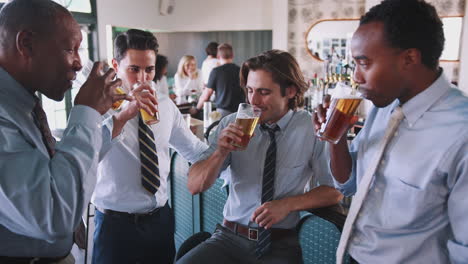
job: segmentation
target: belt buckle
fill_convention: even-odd
[[[258,229],[254,228],[250,228],[249,226],[248,233],[248,239],[252,241],[258,241]]]

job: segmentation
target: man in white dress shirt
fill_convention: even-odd
[[[162,97],[156,102],[151,93],[142,93],[147,96],[128,104],[118,113],[108,113],[109,117],[104,122],[105,126],[112,131],[113,140],[111,144],[103,146],[103,156],[98,169],[98,181],[92,200],[97,209],[95,220],[96,227],[94,237],[93,263],[172,263],[175,254],[174,237],[174,218],[172,210],[168,205],[167,180],[170,167],[169,147],[173,147],[189,161],[194,162],[207,147],[192,134],[178,109],[168,97]],[[113,65],[126,90],[131,90],[135,83],[153,81],[158,44],[152,33],[132,29],[117,36],[115,43]],[[139,119],[139,107],[153,113],[157,103],[160,114],[160,123],[146,126]],[[146,137],[150,135],[155,138],[146,142],[150,145],[156,145],[153,154],[144,154],[145,146],[141,146],[143,130]],[[146,181],[152,175],[158,178],[156,182]],[[141,91],[144,85],[132,90],[136,93]],[[154,165],[151,170],[145,171],[142,164],[146,164],[146,168]],[[154,158],[146,159],[155,153]],[[145,175],[149,171],[151,175]]]

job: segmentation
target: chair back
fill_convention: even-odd
[[[311,211],[306,213],[302,217],[298,225],[299,237],[300,243],[302,250],[304,264],[312,263],[331,264],[336,264],[336,252],[339,242],[343,225],[345,220],[345,216],[328,208],[322,208],[320,209]],[[344,263],[350,263],[349,256],[346,256]]]
[[[223,211],[227,198],[227,187],[223,187],[224,179],[218,178],[213,185],[207,190],[201,194],[201,231],[212,232],[216,229],[216,224],[221,224],[223,221]]]
[[[188,238],[194,233],[193,210],[193,198],[187,187],[187,180],[190,163],[179,154],[174,152],[171,159],[171,167],[169,176],[170,186],[170,201],[175,217],[175,243],[177,248]]]

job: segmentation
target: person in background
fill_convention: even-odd
[[[234,55],[232,47],[230,44],[225,43],[218,45],[218,59],[221,66],[214,68],[210,75],[207,86],[199,100],[196,108],[191,108],[191,114],[194,115],[203,108],[203,103],[209,100],[214,91],[216,93],[216,111],[220,112],[222,117],[226,116],[237,111],[239,103],[245,102],[245,94],[240,85],[239,77],[240,67],[233,63]]]
[[[191,167],[188,178],[188,188],[193,195],[205,191],[212,186],[221,171],[227,172],[230,178],[229,195],[224,208],[224,223],[218,226],[210,238],[190,251],[179,260],[178,264],[201,263],[221,263],[225,264],[252,263],[302,263],[302,256],[296,226],[300,219],[299,210],[323,207],[338,203],[343,196],[332,187],[333,183],[327,165],[324,144],[315,137],[311,116],[307,111],[297,109],[304,104],[304,92],[308,87],[297,62],[289,53],[277,50],[270,50],[250,59],[243,63],[240,76],[242,86],[247,90],[249,102],[255,107],[261,109],[260,126],[256,127],[246,149],[242,150],[234,146],[232,142],[240,144],[243,134],[242,127],[235,124],[236,114],[229,115],[222,119],[208,149],[200,160]]]
[[[170,94],[168,85],[167,80],[167,75],[168,61],[167,57],[159,54],[157,54],[156,59],[155,69],[155,73],[153,81],[154,81],[156,85],[155,86],[156,90],[158,93],[158,95],[168,97]]]
[[[177,97],[176,100],[177,104],[196,102],[198,98],[202,92],[204,86],[203,81],[202,75],[197,68],[197,63],[195,57],[188,55],[184,55],[180,60],[178,65],[178,69],[174,77],[175,81],[175,86],[174,91]]]
[[[0,263],[73,263],[73,257],[69,254],[73,243],[73,234],[89,201],[95,185],[99,153],[104,142],[110,142],[110,135],[104,133],[101,124],[101,117],[111,106],[114,101],[125,99],[126,95],[115,95],[115,88],[122,83],[119,79],[112,81],[116,74],[112,69],[102,74],[103,63],[95,63],[87,80],[80,89],[76,97],[68,119],[68,124],[59,143],[52,136],[38,94],[60,102],[83,66],[78,52],[82,38],[80,27],[67,10],[57,3],[47,0],[15,0],[5,3],[0,12]]]
[[[172,263],[175,255],[174,234],[174,215],[168,203],[168,187],[167,183],[170,166],[169,148],[173,148],[190,162],[195,162],[207,148],[189,129],[179,110],[167,96],[148,96],[155,92],[146,84],[154,79],[157,50],[159,46],[155,37],[152,33],[134,29],[130,29],[116,37],[114,45],[115,57],[112,62],[118,77],[122,79],[123,87],[138,99],[123,106],[119,112],[109,111],[104,122],[104,128],[112,134],[113,140],[108,144],[103,145],[103,156],[98,169],[98,179],[92,201],[96,207],[93,258],[94,264],[119,263]],[[144,107],[151,116],[156,112],[156,103],[160,112],[158,124],[146,125],[139,114],[139,109]],[[138,83],[143,84],[138,87],[132,88]],[[141,88],[150,91],[142,93]],[[139,98],[138,93],[147,96]]]
[[[202,63],[201,72],[202,70],[203,81],[205,85],[206,86],[208,82],[210,74],[213,68],[219,66],[219,62],[217,58],[218,43],[216,42],[210,42],[205,49],[207,56],[203,62]]]
[[[468,165],[468,98],[448,81],[439,65],[439,59],[444,46],[444,36],[443,25],[433,6],[422,0],[385,0],[370,9],[360,20],[360,24],[351,41],[351,49],[356,66],[354,78],[363,96],[371,101],[374,106],[369,113],[363,128],[353,141],[349,150],[345,135],[337,145],[330,144],[331,169],[336,187],[346,196],[355,195],[343,231],[337,255],[340,264],[346,250],[358,263],[468,263]],[[320,109],[314,120],[317,130],[325,120],[325,107]]]

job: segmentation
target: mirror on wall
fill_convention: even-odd
[[[349,62],[351,58],[349,47],[349,43],[354,32],[357,28],[359,24],[359,19],[343,19],[341,20],[321,20],[313,24],[309,29],[306,35],[306,48],[308,52],[313,58],[321,61],[326,60],[330,60],[338,58]],[[459,59],[460,42],[462,29],[463,17],[443,17],[442,21],[444,25],[444,34],[446,39],[444,49],[440,59],[442,61],[458,61]]]

